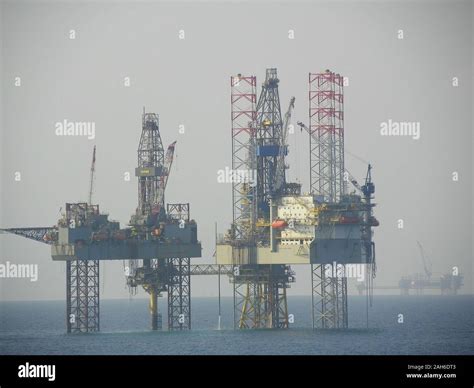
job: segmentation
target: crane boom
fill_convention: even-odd
[[[155,206],[159,207],[163,206],[164,202],[164,196],[166,187],[174,157],[176,141],[175,141],[169,145],[167,149],[165,158],[163,166],[163,170],[161,176],[161,181],[157,193],[157,197],[154,202],[155,202]]]
[[[164,177],[163,188],[163,192],[165,191],[170,172],[171,168],[174,158],[174,156],[176,141],[175,141],[169,145],[167,149],[164,166]]]
[[[419,248],[422,260],[425,273],[426,274],[428,278],[430,278],[432,274],[431,265],[428,258],[425,255],[424,249],[419,241],[417,241],[417,244]]]
[[[276,190],[281,189],[285,182],[285,158],[287,146],[287,140],[288,128],[290,123],[292,111],[294,107],[295,97],[291,97],[289,105],[287,112],[285,113],[280,141],[279,153],[277,163],[277,171]]]
[[[359,184],[357,181],[347,169],[345,169],[345,173],[347,174],[348,179],[355,188],[359,191],[363,193],[363,189]]]
[[[284,122],[281,140],[282,144],[282,145],[286,145],[288,129],[291,118],[293,107],[294,109],[295,97],[291,97],[289,105],[287,112],[285,114],[284,118]]]
[[[94,146],[93,150],[93,154],[91,167],[90,172],[90,184],[89,191],[88,204],[91,205],[92,205],[93,188],[95,175],[95,171],[96,151],[96,146]]]
[[[40,227],[20,228],[16,228],[0,229],[0,233],[9,233],[14,234],[36,241],[47,244],[53,244],[53,240],[52,237],[53,233],[57,232],[57,227],[53,226],[54,227]]]

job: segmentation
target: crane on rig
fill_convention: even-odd
[[[90,172],[90,181],[89,192],[88,203],[91,207],[92,203],[93,192],[94,186],[95,172],[96,152],[96,146],[94,146],[93,150],[93,154]]]
[[[167,184],[171,168],[174,158],[174,156],[176,141],[175,141],[168,146],[165,158],[161,177],[160,178],[160,184],[154,201],[155,205],[164,206],[164,197]]]
[[[371,172],[372,168],[371,164],[368,164],[367,171],[367,172],[364,185],[360,186],[358,182],[357,181],[347,169],[345,169],[345,173],[347,174],[347,180],[349,180],[354,187],[363,194],[365,198],[370,197],[375,191],[375,186],[373,182],[372,183]]]
[[[280,140],[280,144],[278,157],[277,161],[276,178],[275,191],[279,191],[284,187],[285,183],[285,168],[286,170],[285,161],[285,157],[288,149],[287,140],[288,130],[291,119],[292,110],[294,109],[295,97],[291,97],[288,109],[284,116],[284,118]]]
[[[420,255],[422,260],[424,271],[428,280],[431,278],[432,274],[432,265],[428,257],[426,257],[423,247],[419,241],[417,241],[417,245],[418,245],[420,251]]]
[[[344,171],[346,175],[346,179],[345,180],[350,182],[357,190],[363,194],[365,199],[370,199],[371,195],[375,193],[375,186],[372,180],[371,171],[373,166],[369,163],[367,167],[367,171],[364,185],[360,186],[360,185],[354,176],[345,168]],[[298,120],[297,125],[300,126],[301,131],[305,130],[309,134],[312,136],[315,136],[306,125],[302,122]]]

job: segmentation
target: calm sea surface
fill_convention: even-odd
[[[151,332],[147,301],[142,299],[101,301],[101,332],[96,334],[70,335],[65,334],[65,302],[60,301],[20,302],[0,302],[0,354],[230,354],[430,354],[474,354],[474,296],[374,296],[374,306],[369,310],[369,329],[366,328],[365,297],[349,296],[349,329],[333,331],[311,330],[311,297],[289,297],[289,312],[295,316],[295,322],[289,330],[275,330],[241,331],[232,329],[232,298],[222,298],[222,330],[217,330],[217,298],[192,298],[192,331],[178,332]],[[404,323],[398,323],[398,314],[403,314]],[[166,328],[166,314],[163,310],[163,324]],[[162,308],[167,301],[160,299]]]

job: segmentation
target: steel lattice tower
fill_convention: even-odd
[[[144,113],[142,119],[142,129],[141,136],[137,153],[138,155],[138,168],[151,168],[162,169],[164,164],[164,151],[159,129],[159,118],[157,114],[153,113]],[[150,176],[139,176],[138,185],[138,214],[143,215],[147,215],[164,211],[164,197],[159,198],[160,188],[163,178],[156,173]]]
[[[66,262],[66,278],[67,328],[68,333],[96,332],[100,330],[99,305],[99,260],[74,260]]]
[[[324,200],[330,203],[337,203],[344,193],[344,147],[343,76],[327,70],[323,73],[310,73],[309,78],[310,162],[310,192],[324,196]],[[322,265],[312,265],[312,299],[313,327],[330,328],[344,328],[348,326],[347,313],[347,277],[332,276],[338,271],[332,264]],[[344,271],[345,267],[339,264],[335,266]],[[326,270],[330,270],[331,276],[327,275]]]
[[[163,179],[161,173],[164,163],[164,151],[159,128],[159,116],[154,113],[146,113],[144,111],[142,117],[142,130],[137,152],[138,164],[136,171],[138,178],[138,205],[135,216],[132,216],[130,224],[143,228],[152,221],[152,217],[154,222],[159,216],[163,217],[164,213],[164,196],[160,196]],[[132,259],[128,263],[128,276],[133,277],[140,266],[140,260]],[[152,267],[157,264],[150,261],[142,264],[146,267]],[[142,175],[141,171],[150,171]]]
[[[86,332],[95,332],[100,330],[99,305],[99,260],[82,260],[76,259],[71,261],[67,261],[66,268],[66,305],[67,333]],[[66,203],[66,224],[71,228],[78,226],[86,220],[88,212],[92,211],[93,207],[85,203],[78,203],[76,204]]]
[[[191,329],[191,271],[190,258],[167,258],[168,278],[167,290],[168,294],[168,330],[182,330]],[[184,204],[167,204],[167,213],[168,217],[178,220],[183,220],[189,223],[190,217],[190,207],[188,203]]]
[[[343,76],[327,71],[323,73],[309,74],[309,103],[310,137],[311,192],[323,195],[328,202],[337,202],[343,194],[344,186],[344,135],[343,90]]]
[[[168,259],[170,274],[168,288],[168,326],[169,330],[176,330],[191,329],[191,291],[190,262],[190,258],[177,258],[175,259]]]
[[[266,70],[266,78],[264,83],[263,83],[257,106],[256,140],[256,144],[259,150],[268,149],[268,153],[261,152],[257,153],[257,192],[258,216],[265,219],[269,218],[269,200],[276,192],[276,183],[279,179],[285,183],[285,168],[278,169],[278,164],[279,148],[281,144],[282,130],[282,121],[278,86],[279,80],[277,77],[277,70],[273,68]],[[277,152],[272,153],[272,145]]]
[[[235,239],[250,242],[253,240],[253,229],[255,221],[255,189],[253,182],[255,179],[254,175],[256,167],[254,158],[251,156],[255,154],[255,130],[253,126],[256,120],[256,76],[246,76],[239,75],[231,77],[231,109],[232,131],[232,191],[233,213],[233,234]]]

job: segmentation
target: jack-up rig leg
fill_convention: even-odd
[[[182,330],[191,329],[191,283],[190,258],[173,258],[168,260],[169,281],[168,286],[168,330]]]
[[[66,288],[67,296],[66,300],[67,308],[67,333],[96,332],[100,330],[99,301],[99,260],[72,260],[66,262]]]

